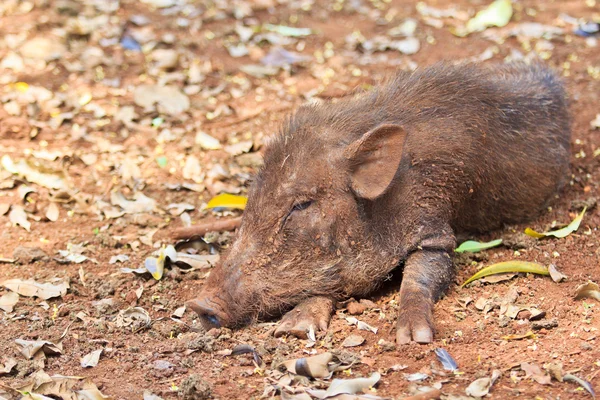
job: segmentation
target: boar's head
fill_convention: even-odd
[[[369,265],[392,257],[376,246],[369,228],[365,205],[384,193],[396,175],[400,161],[406,132],[399,126],[384,124],[372,128],[350,127],[337,123],[314,106],[302,107],[266,147],[263,166],[250,187],[248,202],[236,240],[209,276],[199,297],[187,303],[198,314],[204,327],[221,326],[233,327],[248,324],[259,318],[276,316],[311,296],[327,296],[333,298],[369,293],[378,283]]]

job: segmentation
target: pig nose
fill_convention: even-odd
[[[217,311],[215,309],[211,304],[212,303],[209,299],[205,298],[198,298],[190,301],[185,304],[197,313],[200,318],[201,323],[205,329],[218,328],[222,326],[217,315]]]

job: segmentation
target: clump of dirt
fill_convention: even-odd
[[[212,398],[212,391],[211,386],[199,375],[195,374],[189,376],[181,383],[179,393],[179,397],[185,400],[204,400]]]

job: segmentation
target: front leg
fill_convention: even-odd
[[[396,338],[398,344],[408,344],[411,340],[420,343],[431,343],[434,337],[433,306],[451,282],[454,275],[454,270],[450,252],[455,248],[455,239],[450,230],[441,230],[442,234],[423,240],[414,252],[410,254],[405,263],[400,292],[399,310]]]
[[[306,339],[311,326],[315,331],[320,330],[327,330],[332,314],[335,311],[333,299],[326,297],[319,296],[310,298],[300,303],[293,309],[284,315],[280,324],[274,333],[276,337],[288,334],[301,338]]]

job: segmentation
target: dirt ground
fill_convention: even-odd
[[[67,391],[49,393],[54,398],[141,399],[145,390],[163,398],[280,398],[275,386],[282,376],[275,368],[280,361],[331,351],[346,360],[361,360],[332,377],[349,379],[381,372],[381,381],[367,394],[397,399],[415,395],[425,388],[438,388],[445,399],[471,398],[464,391],[470,383],[499,369],[503,373],[490,390],[489,398],[584,399],[592,396],[577,383],[547,378],[549,363],[562,363],[562,370],[600,388],[600,303],[592,299],[574,300],[575,288],[589,280],[600,283],[600,216],[596,207],[600,178],[600,128],[590,124],[600,112],[600,36],[586,38],[572,33],[578,19],[600,21],[600,4],[595,1],[513,1],[514,15],[507,27],[490,29],[459,38],[450,32],[489,4],[485,1],[409,0],[269,0],[243,1],[145,0],[2,0],[0,10],[0,282],[13,278],[40,282],[69,281],[67,293],[47,299],[21,296],[12,311],[0,312],[0,398],[22,398],[17,390],[40,374],[87,377],[107,397],[87,397]],[[207,200],[221,192],[244,194],[257,166],[263,140],[276,131],[284,116],[305,101],[341,98],[357,87],[368,88],[399,68],[409,70],[441,60],[475,60],[487,63],[541,57],[565,76],[574,115],[570,183],[550,210],[531,222],[474,238],[480,241],[503,238],[504,245],[475,255],[457,257],[457,281],[435,308],[436,340],[430,345],[393,346],[398,280],[389,283],[356,318],[378,329],[376,334],[347,324],[348,308],[341,304],[326,334],[318,335],[316,343],[293,338],[273,338],[276,320],[235,331],[223,329],[204,332],[189,309],[179,318],[172,314],[201,289],[209,268],[186,271],[173,267],[158,282],[148,274],[124,273],[121,268],[139,268],[156,249],[176,242],[168,235],[189,218],[193,223],[239,215],[239,211],[204,211]],[[515,259],[555,265],[569,278],[557,284],[547,276],[521,275],[495,283],[478,282],[461,290],[460,284],[484,265]],[[522,234],[527,226],[539,231],[570,222],[586,204],[589,208],[578,231],[562,239],[535,240]],[[62,354],[25,358],[16,339],[62,342]],[[434,352],[435,348],[445,348],[457,361],[459,372],[444,371]],[[296,379],[288,386],[301,393],[303,388],[326,388],[331,380]],[[255,366],[251,354],[226,355],[239,344],[253,345],[265,364]],[[150,325],[128,320],[124,310],[139,306],[149,313]],[[546,315],[534,322],[529,310],[507,317],[506,305],[542,310]],[[82,368],[81,357],[102,348],[98,366]],[[360,334],[366,341],[357,347],[341,347],[350,334]],[[539,374],[526,374],[522,362],[540,366]],[[310,28],[310,32],[282,30],[276,26]],[[220,142],[210,145],[198,132],[209,134]],[[543,36],[531,29],[531,22],[542,24]],[[265,55],[282,66],[265,67]],[[171,85],[177,89],[163,92],[154,85]],[[108,262],[116,255],[127,255],[123,262]],[[518,341],[506,337],[534,332]],[[410,382],[416,372],[428,377]],[[229,235],[216,238],[226,246]],[[282,398],[293,398],[287,388]],[[10,293],[1,286],[0,296]]]

